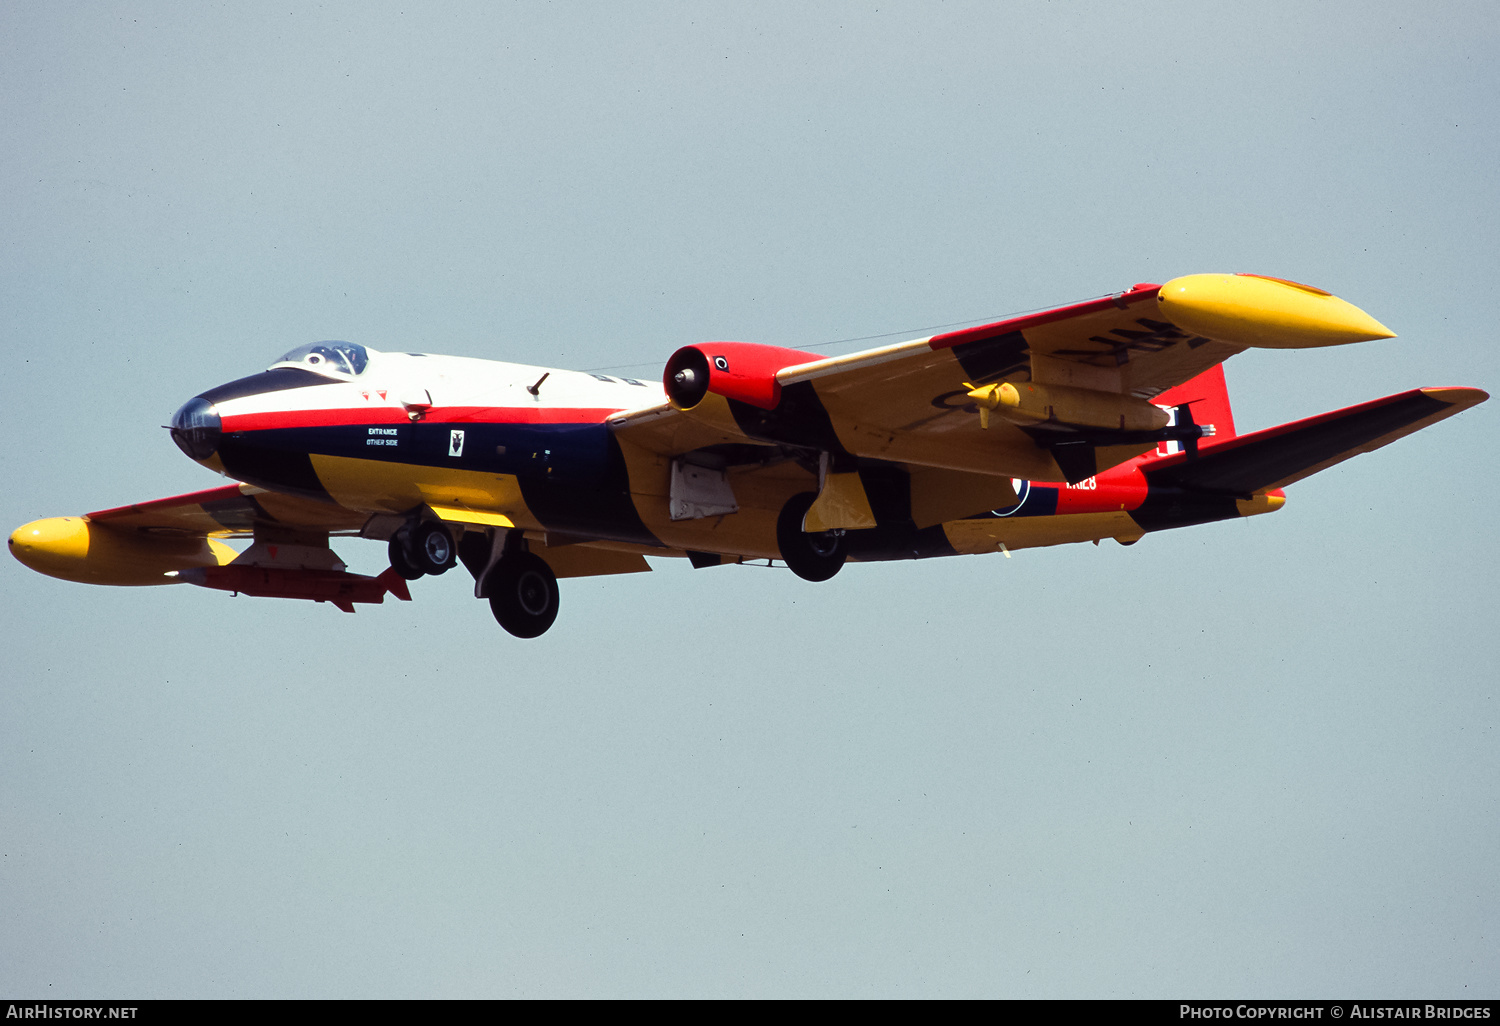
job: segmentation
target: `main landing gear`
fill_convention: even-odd
[[[777,520],[777,543],[783,560],[795,574],[805,580],[819,582],[829,580],[843,567],[847,554],[847,538],[842,530],[812,533],[803,530],[804,518],[817,497],[816,493],[808,492],[793,496],[784,506]]]
[[[448,528],[436,520],[424,520],[409,528],[404,528],[390,536],[390,565],[407,580],[415,580],[424,574],[447,573],[459,559],[459,551]]]
[[[493,615],[502,628],[518,638],[535,638],[546,632],[552,625],[558,614],[560,597],[556,576],[546,562],[538,556],[524,551],[512,551],[504,554],[489,572],[484,592],[488,597]]]
[[[390,538],[389,551],[390,564],[400,576],[408,580],[414,580],[426,575],[441,575],[457,563],[457,549],[451,532],[441,522],[424,520],[409,528],[403,528]]]
[[[462,535],[464,564],[483,582],[475,594],[488,599],[495,619],[508,633],[521,638],[535,638],[546,632],[558,617],[559,591],[555,573],[543,559],[527,550],[520,531],[513,531],[496,539],[475,533]],[[400,528],[390,539],[388,552],[392,568],[406,580],[444,573],[459,561],[459,545],[451,531],[440,521],[424,520]]]

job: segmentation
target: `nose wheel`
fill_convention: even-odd
[[[546,632],[556,619],[559,607],[559,591],[555,575],[544,559],[527,552],[514,552],[503,556],[490,573],[486,589],[494,618],[506,631],[519,638],[535,638]]]

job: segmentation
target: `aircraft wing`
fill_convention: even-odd
[[[784,389],[802,384],[811,389],[852,451],[923,465],[996,473],[1045,460],[1045,454],[1024,428],[994,417],[984,429],[969,393],[971,387],[1008,380],[1046,382],[1148,399],[1203,372],[1245,348],[1186,332],[1161,319],[1156,307],[1157,285],[1139,285],[1118,295],[869,352],[786,369],[778,377]],[[1149,449],[1149,444],[1123,448],[1100,465],[1117,463]],[[1056,471],[1016,476],[1056,477]]]
[[[380,602],[386,593],[409,600],[409,590],[393,569],[372,579],[349,573],[326,544],[329,534],[366,534],[371,516],[330,504],[273,492],[242,483],[84,514],[36,521],[17,530],[9,540],[12,553],[31,568],[63,579],[109,585],[154,585],[185,581],[220,590],[327,601],[352,611],[353,603]],[[560,578],[639,572],[650,568],[639,552],[579,545],[549,547],[538,542],[533,548]],[[255,544],[241,554],[223,543],[228,538],[255,538]],[[479,522],[460,515],[457,522]]]
[[[1256,492],[1284,487],[1362,453],[1372,451],[1486,400],[1489,394],[1479,389],[1454,387],[1418,389],[1204,446],[1196,457],[1186,452],[1148,463],[1142,469],[1152,487],[1162,486],[1228,493],[1246,498]]]
[[[362,533],[371,517],[330,504],[269,491],[243,483],[85,514],[87,522],[105,525],[112,531],[163,540],[174,538],[181,542],[253,537],[256,529],[279,531],[283,536]],[[651,569],[640,553],[580,544],[549,547],[536,542],[532,549],[544,558],[560,578],[641,572]],[[461,524],[513,526],[507,518],[438,505],[432,509],[445,522]],[[231,550],[211,543],[210,548],[221,561],[235,557]]]
[[[94,512],[85,515],[87,520],[121,530],[132,530],[161,535],[192,535],[217,537],[251,537],[255,527],[275,525],[299,531],[341,533],[358,532],[368,520],[367,516],[330,504],[267,491],[247,484],[236,484]]]
[[[378,602],[385,592],[405,592],[400,584],[348,574],[325,544],[329,533],[358,533],[368,518],[329,504],[275,494],[243,483],[95,512],[79,517],[56,517],[35,521],[14,531],[8,543],[13,554],[31,568],[61,579],[108,585],[159,585],[181,580],[253,594],[275,594],[332,601],[344,608],[354,602]],[[224,543],[225,538],[256,537],[257,543],[242,555]],[[261,539],[274,539],[269,555]]]
[[[1149,400],[1251,347],[1300,348],[1391,336],[1389,331],[1358,309],[1312,287],[1249,275],[1193,275],[1161,285],[1143,283],[1111,296],[840,357],[796,362],[798,355],[786,349],[765,385],[732,375],[735,367],[751,364],[757,352],[741,343],[708,343],[695,347],[712,367],[708,401],[695,410],[677,402],[613,417],[617,435],[659,454],[683,453],[718,430],[726,441],[737,430],[752,441],[884,459],[905,464],[1036,480],[1077,480],[1149,450],[1154,443],[1070,422],[1065,414],[1044,425],[991,416],[986,427],[971,390],[1003,382],[1036,385],[1150,414]],[[1069,458],[1066,473],[1056,459],[1058,442],[1081,443],[1091,450],[1083,461]]]

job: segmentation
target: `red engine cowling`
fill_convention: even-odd
[[[762,409],[774,409],[780,401],[780,385],[776,378],[776,373],[784,368],[823,359],[818,354],[762,344],[738,342],[713,342],[681,348],[669,359],[664,372],[664,387],[672,405],[681,410],[692,410],[710,392],[728,398],[742,401]]]

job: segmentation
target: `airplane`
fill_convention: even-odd
[[[266,370],[208,389],[185,403],[171,419],[170,436],[188,457],[236,482],[189,494],[26,524],[9,535],[11,553],[33,570],[66,580],[107,585],[192,584],[233,593],[328,602],[341,609],[410,597],[408,582],[464,564],[501,627],[521,639],[541,636],[559,614],[559,579],[648,571],[646,556],[683,557],[694,567],[779,561],[805,581],[828,581],[846,562],[929,558],[1111,539],[1130,546],[1147,533],[1278,510],[1288,485],[1485,401],[1488,393],[1467,386],[1417,389],[1253,433],[1237,435],[1221,364],[1248,348],[1305,349],[1395,337],[1368,313],[1322,290],[1283,279],[1247,274],[1194,274],[1044,311],[837,357],[741,341],[680,347],[667,361],[660,386],[631,378],[422,353],[382,352],[339,340],[294,348]],[[349,572],[328,544],[337,535],[386,541],[390,567],[374,578]],[[225,542],[250,539],[242,553]]]

